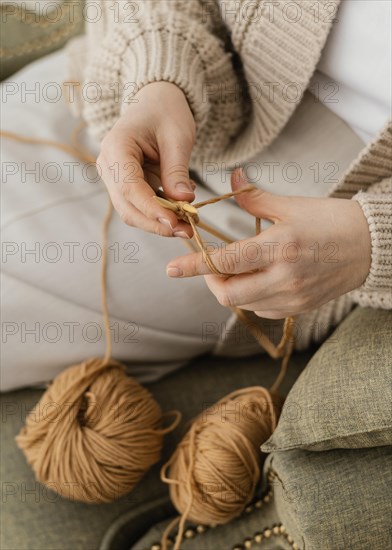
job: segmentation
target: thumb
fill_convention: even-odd
[[[250,191],[246,191],[235,196],[236,201],[241,208],[245,210],[253,216],[273,221],[274,222],[279,221],[283,218],[289,207],[289,198],[284,196],[278,195],[268,192],[256,187]],[[243,168],[237,168],[232,172],[231,179],[231,186],[233,191],[238,191],[249,187]]]
[[[172,135],[158,142],[160,157],[161,181],[164,192],[171,198],[177,200],[181,200],[191,202],[195,197],[194,192],[195,184],[190,180],[189,173],[189,164],[192,148],[192,146],[185,143],[180,136],[176,137]]]

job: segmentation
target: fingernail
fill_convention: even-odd
[[[182,183],[177,183],[176,186],[176,190],[179,192],[191,194],[193,194],[193,192],[192,188],[190,184]]]
[[[173,229],[173,227],[171,223],[168,219],[164,218],[158,218],[158,221],[162,224]]]
[[[168,277],[172,277],[174,278],[183,276],[183,272],[180,268],[176,267],[168,267],[167,269],[167,273]]]
[[[191,239],[185,231],[176,231],[175,233],[174,231],[174,236],[186,239]]]

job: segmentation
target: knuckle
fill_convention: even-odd
[[[189,179],[189,172],[188,167],[183,164],[176,164],[172,165],[168,168],[167,173],[168,177],[174,177],[184,179],[186,180]]]
[[[227,253],[223,250],[221,255],[220,258],[220,268],[222,272],[228,274],[232,274],[236,273],[237,262],[236,259],[235,255],[231,254],[232,253]]]
[[[127,201],[131,203],[132,203],[133,195],[131,187],[127,181],[125,180],[120,180],[122,181],[117,182],[118,188],[123,198]]]
[[[282,232],[280,240],[281,245],[283,253],[282,255],[284,258],[285,254],[285,250],[289,247],[291,246],[298,247],[300,246],[299,237],[296,230],[292,226],[288,226],[283,229],[282,227]]]
[[[229,307],[233,307],[232,301],[230,296],[226,290],[218,292],[217,297],[218,302],[224,307],[231,308]]]
[[[172,236],[172,232],[171,231],[169,228],[166,228],[159,223],[156,223],[153,228],[153,233],[157,234],[158,236],[165,237],[170,237]]]
[[[128,200],[130,200],[130,190],[127,182],[123,180],[119,182],[120,192],[123,197]]]
[[[296,275],[291,277],[290,284],[290,290],[296,295],[298,295],[305,285],[305,277],[301,275]]]
[[[201,261],[198,255],[194,255],[196,256],[190,256],[189,259],[189,270],[191,275],[196,275],[201,274],[205,271],[202,268],[202,263],[204,262],[204,258],[201,258]],[[200,265],[200,261],[202,262]]]
[[[152,195],[151,197],[147,197],[140,200],[138,207],[138,209],[146,215],[149,216],[150,214],[153,215],[155,214],[155,210],[151,207],[153,207],[152,200]],[[126,191],[129,193],[129,190]]]
[[[129,213],[125,211],[119,211],[119,216],[122,222],[129,226],[134,227],[135,225]]]

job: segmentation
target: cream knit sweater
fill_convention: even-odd
[[[298,105],[298,100],[293,100],[289,92],[305,91],[315,69],[338,7],[339,0],[297,0],[293,2],[286,0],[236,0],[141,0],[130,2],[123,0],[100,0],[100,19],[87,24],[86,36],[70,44],[69,51],[73,79],[100,86],[97,101],[82,101],[81,110],[93,134],[100,139],[107,133],[140,88],[149,83],[162,80],[176,83],[185,93],[196,120],[197,136],[190,166],[197,170],[207,161],[224,162],[229,165],[244,162],[269,145],[279,134]],[[302,326],[301,348],[305,347],[314,339],[322,339],[348,312],[355,302],[364,306],[392,309],[391,249],[392,241],[391,215],[392,211],[392,126],[390,121],[376,139],[364,149],[330,194],[335,197],[352,198],[359,202],[368,221],[371,236],[372,256],[370,272],[362,287],[296,319]],[[317,337],[311,332],[313,326],[317,326]]]

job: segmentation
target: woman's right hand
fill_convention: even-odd
[[[164,236],[174,236],[188,238],[192,236],[191,226],[183,221],[179,221],[173,212],[163,207],[154,198],[159,187],[172,199],[192,202],[195,198],[194,193],[195,184],[189,179],[189,161],[195,139],[195,122],[185,96],[180,87],[168,82],[154,82],[143,87],[135,96],[136,102],[130,103],[127,109],[102,141],[100,154],[97,159],[97,164],[114,206],[123,221],[129,225]]]

